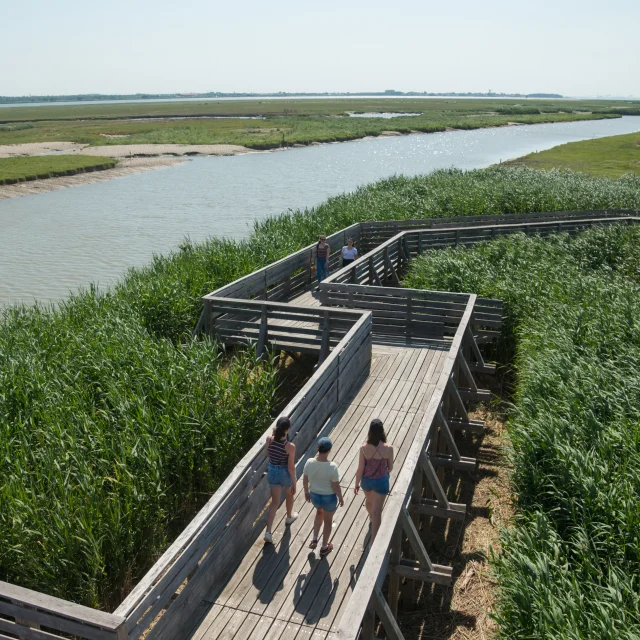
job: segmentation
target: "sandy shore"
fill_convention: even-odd
[[[194,155],[217,156],[226,156],[257,152],[241,145],[222,144],[202,145],[162,144],[114,145],[91,147],[86,144],[67,142],[44,142],[42,143],[27,143],[7,145],[0,145],[0,158],[7,157],[42,155],[55,152],[63,152],[72,155],[84,155],[109,157],[118,159],[122,158],[168,156],[189,156]]]
[[[141,158],[122,159],[115,168],[87,173],[82,173],[72,176],[66,176],[20,183],[12,185],[0,185],[0,200],[5,199],[35,194],[93,183],[101,182],[134,174],[177,165],[188,160],[186,158],[170,157],[146,157]]]
[[[27,182],[10,185],[0,185],[0,199],[12,198],[114,179],[133,174],[176,165],[186,161],[188,156],[227,156],[256,152],[251,149],[237,145],[222,144],[208,145],[148,144],[134,145],[114,145],[91,147],[85,144],[69,142],[44,142],[7,145],[0,145],[0,158],[41,155],[59,152],[66,154],[110,157],[119,160],[118,165],[113,169]]]
[[[56,152],[76,152],[89,145],[70,142],[44,142],[42,143],[28,143],[4,145],[0,145],[0,158],[23,156],[41,155]]]
[[[85,147],[71,153],[96,156],[104,156],[114,158],[147,157],[172,155],[177,156],[206,155],[204,156],[227,156],[248,153],[256,151],[243,146],[226,144],[202,145],[158,144],[141,144],[137,145],[112,145],[96,147]]]

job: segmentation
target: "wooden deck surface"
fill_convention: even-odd
[[[348,601],[364,558],[369,526],[363,493],[354,496],[353,489],[360,445],[365,439],[370,421],[377,417],[384,421],[390,444],[394,445],[396,462],[391,478],[392,486],[403,463],[432,394],[449,349],[449,344],[434,341],[433,345],[403,346],[374,344],[370,374],[360,379],[334,416],[331,437],[334,444],[331,457],[339,466],[345,506],[336,511],[332,536],[334,551],[325,558],[319,558],[319,547],[314,552],[308,548],[315,509],[305,501],[300,478],[294,508],[301,515],[293,525],[286,527],[284,505],[280,508],[273,530],[274,545],[265,545],[261,536],[244,557],[226,585],[216,585],[211,593],[204,597],[192,627],[185,635],[193,640],[243,640],[308,639],[323,640],[336,626]],[[298,305],[318,305],[311,292],[296,299]]]

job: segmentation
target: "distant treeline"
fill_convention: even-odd
[[[54,102],[77,102],[111,100],[135,100],[201,98],[246,98],[263,97],[267,98],[280,97],[302,97],[327,96],[334,97],[357,96],[414,96],[437,97],[473,97],[516,98],[563,98],[562,94],[544,93],[521,94],[517,93],[478,93],[470,92],[460,93],[454,92],[442,93],[420,92],[403,92],[392,90],[387,90],[383,92],[341,93],[289,93],[285,92],[269,93],[233,93],[215,92],[182,94],[178,93],[166,94],[151,94],[147,93],[129,94],[85,94],[61,95],[0,96],[0,104]]]

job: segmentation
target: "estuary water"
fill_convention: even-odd
[[[640,117],[626,116],[620,119],[507,127],[380,138],[237,156],[195,158],[178,166],[79,187],[0,201],[0,306],[18,302],[55,301],[92,282],[105,288],[131,267],[147,264],[154,253],[165,253],[175,248],[186,236],[196,241],[213,235],[237,238],[249,235],[254,221],[286,210],[314,206],[328,197],[394,174],[415,175],[442,168],[476,169],[568,142],[640,131]]]

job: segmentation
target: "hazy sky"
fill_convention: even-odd
[[[0,95],[99,93],[237,91],[353,91],[372,90],[554,92],[569,95],[640,95],[640,0],[539,0],[535,2],[459,0],[455,1],[409,0],[273,1],[169,0],[0,0]]]

